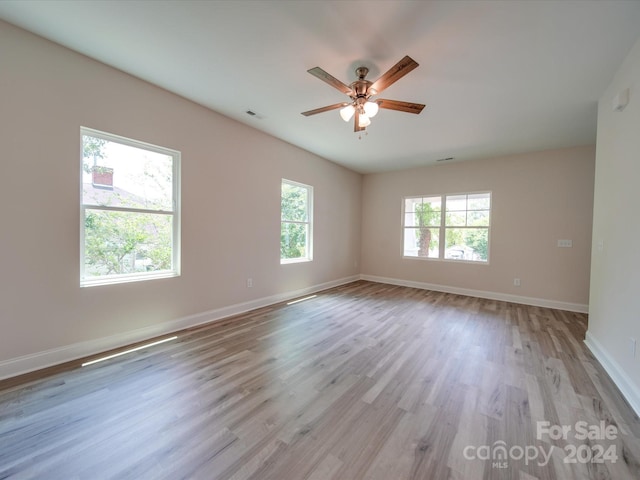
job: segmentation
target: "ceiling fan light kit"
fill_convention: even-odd
[[[353,116],[355,112],[355,107],[350,104],[340,110],[340,115],[342,119],[346,122],[349,122],[350,120]]]
[[[348,86],[319,67],[311,68],[308,72],[350,97],[351,101],[339,103],[301,113],[308,116],[340,108],[339,114],[346,123],[354,117],[354,132],[360,132],[366,129],[371,123],[371,118],[375,116],[380,108],[388,109],[410,113],[419,114],[426,105],[422,104],[386,99],[372,100],[371,97],[377,95],[418,66],[417,62],[406,56],[374,82],[370,82],[365,78],[369,70],[365,67],[360,67],[356,69],[357,80],[353,82]]]
[[[360,127],[364,128],[370,125],[372,123],[371,122],[370,118],[365,115],[360,115],[359,118],[359,123]]]
[[[380,106],[376,103],[371,101],[367,101],[363,106],[365,114],[370,118],[374,117],[378,112]]]

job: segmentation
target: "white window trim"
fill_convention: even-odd
[[[490,264],[491,238],[493,203],[493,196],[492,191],[484,190],[482,191],[474,191],[454,193],[406,195],[402,198],[401,211],[401,226],[402,230],[401,239],[401,255],[403,259],[461,264],[482,265],[486,266]],[[486,228],[488,236],[487,243],[488,243],[487,260],[483,261],[447,259],[443,257],[446,249],[446,242],[440,241],[438,246],[439,254],[439,258],[429,257],[408,256],[404,254],[404,242],[406,229],[411,227],[405,227],[405,200],[415,198],[427,198],[430,197],[441,197],[441,216],[440,225],[432,228],[439,228],[442,233],[443,238],[446,238],[446,228],[471,228],[475,229],[482,228]],[[485,227],[472,227],[466,226],[446,227],[446,197],[460,195],[473,195],[475,194],[489,194],[490,199],[489,220],[489,225]]]
[[[80,173],[83,168],[84,154],[82,136],[86,135],[121,144],[151,151],[172,157],[172,183],[173,211],[167,211],[105,206],[83,205],[83,184],[82,173],[80,177],[80,287],[89,287],[142,281],[181,276],[181,255],[180,212],[181,208],[180,191],[181,152],[167,148],[85,127],[80,127]],[[87,210],[116,211],[139,213],[149,213],[173,216],[172,229],[173,234],[172,241],[172,269],[160,272],[144,272],[96,277],[85,277],[85,232],[84,223]]]
[[[287,264],[304,263],[313,261],[313,209],[314,188],[313,186],[282,178],[280,184],[280,193],[282,197],[282,186],[285,182],[290,185],[303,188],[307,190],[307,216],[308,222],[290,221],[282,220],[282,210],[280,209],[281,226],[283,223],[300,224],[308,225],[307,246],[307,255],[303,257],[287,259],[280,258],[280,264]]]

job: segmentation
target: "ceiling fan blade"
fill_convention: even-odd
[[[354,132],[364,131],[367,128],[363,126],[360,126],[359,119],[359,114],[356,110],[354,117]]]
[[[401,101],[392,100],[384,99],[380,99],[376,101],[380,108],[395,110],[404,112],[418,114],[422,111],[425,106],[424,104],[420,104]]]
[[[350,104],[346,102],[342,102],[340,103],[331,105],[323,107],[308,111],[302,112],[302,115],[307,116],[313,115],[336,109],[349,105]]]
[[[369,91],[374,91],[376,92],[371,94],[379,94],[384,90],[417,67],[420,65],[408,56],[406,56],[402,59],[384,74],[370,86]]]
[[[345,94],[350,95],[352,94],[352,89],[348,86],[325,71],[319,67],[315,67],[307,71],[312,75],[316,77]]]

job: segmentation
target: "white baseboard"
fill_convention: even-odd
[[[621,367],[607,352],[591,333],[588,330],[584,342],[591,352],[611,378],[636,414],[640,416],[640,388],[638,388]]]
[[[0,380],[24,374],[64,363],[153,338],[226,318],[253,310],[285,301],[359,280],[359,276],[355,275],[296,290],[257,299],[242,303],[216,309],[131,331],[125,332],[107,337],[90,340],[6,360],[0,362]]]
[[[582,313],[588,313],[588,305],[528,297],[495,292],[484,291],[420,282],[361,274],[359,279],[375,282],[435,291],[488,299],[556,309]]]

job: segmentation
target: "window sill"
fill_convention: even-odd
[[[168,278],[177,277],[181,275],[178,272],[172,271],[162,272],[151,274],[144,274],[116,275],[86,279],[82,279],[80,283],[80,288],[90,287],[136,282]]]
[[[281,259],[280,262],[281,265],[286,264],[303,263],[307,262],[311,262],[313,260],[310,258],[305,258],[284,259]]]
[[[448,263],[462,264],[473,265],[482,265],[484,266],[489,265],[489,261],[483,261],[463,260],[449,259],[445,259],[430,257],[406,256],[403,255],[402,258],[405,259],[415,260],[422,261],[428,261]]]

